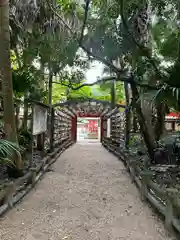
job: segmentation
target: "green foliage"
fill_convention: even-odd
[[[40,77],[41,76],[39,71],[33,67],[29,67],[31,68],[23,69],[24,70],[18,69],[13,71],[12,73],[13,89],[16,97],[20,98],[23,97],[25,92],[28,93],[29,97],[30,98],[36,100],[45,99],[43,98],[47,95],[46,91],[44,91],[40,85],[41,84]]]
[[[129,0],[121,2],[114,0],[110,2],[106,0],[100,1],[95,0],[91,3],[86,24],[86,30],[84,35],[83,45],[94,53],[102,58],[110,61],[114,60],[118,61],[122,69],[127,69],[136,74],[138,83],[144,83],[156,86],[159,81],[163,85],[161,89],[153,93],[157,101],[167,100],[168,104],[177,107],[179,99],[179,73],[180,69],[179,58],[179,28],[177,23],[178,17],[178,0],[173,0],[169,1],[163,0],[151,0],[151,12],[146,11],[146,4],[150,1],[139,0]],[[34,11],[38,7],[30,8],[29,4],[22,6],[15,4],[16,11],[12,18],[10,23],[12,31],[11,35],[12,49],[17,50],[20,56],[16,56],[22,67],[13,72],[13,84],[15,93],[18,97],[22,97],[24,92],[28,92],[30,98],[39,99],[43,99],[47,96],[47,92],[42,89],[42,70],[38,69],[32,69],[33,61],[39,61],[44,67],[49,69],[52,73],[60,75],[60,83],[70,86],[68,87],[58,84],[53,84],[53,103],[72,98],[80,98],[93,97],[100,99],[111,100],[110,94],[111,82],[101,84],[101,86],[85,87],[76,91],[71,90],[71,87],[75,87],[82,83],[84,78],[84,73],[88,67],[87,59],[81,60],[81,53],[79,53],[79,46],[77,39],[81,33],[84,17],[84,5],[72,0],[57,0],[56,13],[50,8],[54,6],[54,1],[49,1],[48,5],[46,1],[40,1],[39,6],[39,11]],[[143,40],[146,35],[152,36],[148,40],[147,51],[151,56],[162,76],[160,79],[148,58],[141,48],[139,48],[139,44],[145,45],[145,41]],[[154,22],[150,22],[139,33],[139,28],[140,16],[148,15],[149,19],[154,18]],[[116,85],[117,102],[124,101],[124,93],[122,84],[118,82]],[[27,14],[26,21],[21,22],[22,13]],[[122,13],[127,25],[126,27],[122,20]],[[68,29],[67,24],[71,28],[72,32]],[[67,70],[67,66],[73,71]],[[75,36],[71,33],[75,31]],[[26,9],[30,9],[28,13]]]
[[[23,96],[24,92],[26,92],[31,87],[32,87],[33,82],[34,78],[34,77],[27,72],[26,71],[22,71],[16,70],[17,71],[13,71],[12,74],[13,87],[14,91],[17,96]]]
[[[121,82],[117,82],[116,85],[116,102],[119,103],[123,102],[125,101],[125,97],[123,83]],[[108,98],[104,99],[105,100],[109,100],[109,101],[111,100],[111,96],[110,93],[112,84],[110,80],[109,82],[103,83],[100,85],[100,91],[103,93],[101,94],[106,93],[103,95],[108,95]]]
[[[170,58],[168,59],[172,60],[176,57],[178,56],[178,49],[177,34],[176,32],[172,32],[166,39],[165,38],[163,44],[161,45],[159,50],[160,54],[167,58]]]
[[[84,87],[77,90],[70,90],[70,92],[68,96],[68,99],[80,98],[84,98],[84,99],[88,98],[92,98],[93,97],[92,88],[87,86]]]
[[[11,160],[10,159],[14,153],[15,152],[19,154],[22,149],[17,145],[16,144],[3,139],[0,139],[0,164],[10,165],[14,165],[13,161]]]
[[[27,129],[20,129],[18,136],[18,140],[20,145],[26,148],[27,148],[32,139],[32,135],[31,131],[30,131]]]
[[[59,84],[53,84],[52,93],[52,104],[59,103],[61,101],[66,101],[67,97],[66,92],[67,87],[63,86]]]
[[[77,90],[73,90],[66,87],[60,84],[54,84],[53,87],[52,96],[52,100],[53,104],[61,101],[65,101],[68,99],[80,99],[93,98],[98,100],[102,100],[111,101],[110,87],[111,85],[107,83],[108,84],[102,84],[101,86],[97,85],[91,86],[85,86]],[[117,103],[123,102],[124,100],[124,95],[122,83],[118,83],[116,87],[116,99]],[[78,86],[78,84],[74,85],[72,86]]]
[[[141,145],[142,141],[142,139],[141,135],[133,135],[131,134],[130,142],[129,143],[131,147],[138,147],[136,146]]]
[[[180,45],[179,38],[180,34],[179,25],[179,1],[173,0],[170,5],[168,1],[163,0],[161,1],[151,0],[151,11],[146,11],[146,15],[155,20],[146,26],[142,24],[138,25],[141,21],[145,23],[146,17],[143,21],[140,16],[146,16],[142,14],[146,8],[146,3],[150,1],[143,1],[127,0],[129,1],[124,1],[123,16],[126,22],[126,26],[119,18],[119,25],[113,19],[114,17],[117,21],[117,16],[122,14],[121,6],[117,7],[117,1],[113,1],[109,6],[106,0],[100,3],[96,3],[97,10],[100,14],[98,21],[106,24],[103,27],[103,34],[96,37],[96,29],[98,29],[98,24],[93,28],[95,29],[91,37],[92,48],[96,53],[96,45],[92,45],[98,38],[101,46],[98,53],[109,59],[116,59],[120,58],[120,62],[123,62],[124,66],[131,70],[136,75],[138,83],[150,84],[154,86],[160,83],[160,90],[155,91],[156,101],[165,101],[169,106],[179,110],[179,90],[180,86],[179,82],[180,62]],[[142,51],[142,46],[146,46],[148,54]],[[104,12],[106,12],[106,19],[102,20]],[[148,35],[148,45],[144,39]],[[111,37],[107,44],[105,38],[109,39],[109,34]],[[113,8],[114,14],[112,15],[110,10],[108,10]],[[156,65],[156,69],[158,69],[159,75],[153,66]],[[144,91],[149,91],[149,89],[144,89]],[[120,52],[115,49],[120,49]]]

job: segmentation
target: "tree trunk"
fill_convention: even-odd
[[[44,63],[41,62],[40,64],[42,65],[40,65],[41,77],[40,86],[43,90],[44,88]]]
[[[135,83],[131,83],[131,88],[133,100],[133,103],[136,110],[137,115],[140,127],[140,130],[147,148],[149,156],[150,156],[151,160],[155,159],[154,158],[154,154],[155,144],[152,138],[151,139],[151,134],[149,133],[149,129],[147,127],[146,122],[144,116],[142,112],[141,106],[139,101],[136,101],[139,99],[139,95],[138,90]]]
[[[10,57],[10,43],[9,22],[9,1],[7,0],[0,0],[0,68],[2,80],[2,94],[3,98],[4,114],[4,128],[6,136],[6,139],[13,142],[18,144],[18,140],[17,135],[15,121],[15,112],[13,95],[12,76]],[[16,158],[16,164],[17,168],[21,168],[22,164],[21,163],[21,159],[19,156],[17,160]]]
[[[153,107],[152,102],[146,94],[142,93],[140,99],[141,97],[141,105],[142,113],[145,119],[146,125],[148,129],[148,131],[150,135],[151,139],[153,139],[154,142],[155,140],[154,130],[153,123]]]
[[[137,117],[135,112],[133,112],[133,132],[136,133],[137,133],[138,129]]]
[[[41,70],[40,83],[40,87],[43,92],[45,89],[45,81],[44,70],[45,66],[44,68],[44,64],[41,60],[40,72]],[[46,103],[44,99],[43,98],[44,103]]]
[[[20,107],[18,104],[16,107],[16,114],[15,118],[16,126],[17,132],[19,128],[19,119]]]
[[[131,118],[131,114],[130,109],[127,111],[126,112],[125,128],[125,148],[127,149],[129,148],[130,134]],[[129,90],[129,86],[127,82],[124,82],[125,97],[126,99],[126,106],[129,107],[130,101]]]
[[[54,121],[55,113],[54,115],[54,110],[52,107],[51,112],[51,123],[50,128],[51,126],[50,131],[50,152],[53,152],[54,148]]]
[[[111,90],[111,104],[112,108],[115,108],[116,102],[116,81],[114,80],[112,81]]]
[[[23,121],[22,128],[25,130],[29,129],[28,128],[28,104],[27,97],[27,93],[24,93],[24,106]]]
[[[51,128],[51,126],[50,128],[51,120],[51,112],[52,98],[52,85],[53,75],[50,69],[49,76],[49,88],[48,99],[48,103],[50,107],[49,112],[48,126],[49,132]]]
[[[16,56],[17,62],[19,66],[20,69],[22,66],[20,59],[19,53],[18,50],[18,46],[16,46],[16,48],[14,50]]]
[[[49,68],[50,73],[49,71],[49,88],[48,99],[48,103],[50,107],[49,109],[48,118],[48,128],[49,138],[51,138],[51,129],[52,131],[51,127],[51,123],[52,117],[55,117],[53,116],[52,115],[52,106],[51,108],[52,104],[52,86],[53,74],[51,70]]]
[[[52,83],[53,75],[50,69],[49,78],[49,89],[48,100],[48,104],[51,105],[52,105]]]
[[[44,155],[44,149],[45,137],[45,133],[40,133],[42,134],[38,134],[37,137],[37,147],[38,151],[41,151],[41,157],[45,156]],[[41,69],[40,85],[41,90],[44,91],[44,65],[41,61],[41,66],[40,71]],[[42,100],[41,98],[40,100]]]
[[[155,137],[156,141],[159,141],[164,132],[165,128],[165,119],[166,111],[166,107],[164,103],[159,103],[159,105],[158,103],[156,107],[157,113],[157,120],[156,120],[154,132],[155,132]]]
[[[12,75],[10,59],[10,44],[9,23],[9,4],[7,0],[0,0],[0,66],[2,81],[2,91],[4,110],[4,125],[5,129],[6,137],[9,140],[17,143],[17,137],[15,123],[14,107],[14,103],[12,87]]]

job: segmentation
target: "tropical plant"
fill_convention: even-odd
[[[10,165],[11,166],[15,166],[15,162],[14,162],[12,157],[13,157],[15,151],[18,156],[23,149],[24,148],[20,147],[16,144],[12,142],[2,139],[0,139],[0,164]]]

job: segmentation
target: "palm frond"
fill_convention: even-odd
[[[0,141],[0,164],[5,164],[9,165],[10,163],[12,166],[13,162],[14,161],[10,160],[10,159],[14,153],[14,152],[18,154],[18,156],[23,149],[24,148],[20,147],[16,144],[12,142],[2,139]]]

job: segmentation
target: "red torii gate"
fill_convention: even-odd
[[[104,133],[103,126],[103,120],[102,122],[103,115],[102,117],[100,113],[92,114],[94,113],[83,113],[79,111],[76,113],[77,115],[72,121],[73,125],[72,123],[72,136],[74,136],[73,140],[74,138],[75,142],[77,138],[77,117],[84,118],[100,118],[101,128],[100,126],[101,132],[101,140],[102,138]]]
[[[171,130],[175,131],[176,127],[176,124],[178,124],[179,126],[180,122],[180,112],[170,112],[165,118],[166,123],[170,123],[171,125]]]
[[[180,119],[180,112],[170,112],[167,116],[167,118],[178,119]]]

